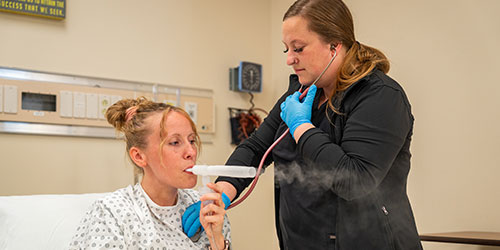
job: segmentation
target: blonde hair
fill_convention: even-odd
[[[357,42],[355,38],[353,20],[350,11],[342,0],[296,0],[287,11],[284,16],[283,21],[290,17],[297,16],[302,17],[308,21],[308,28],[319,35],[324,42],[332,44],[342,43],[346,48],[347,52],[338,74],[337,84],[331,93],[328,93],[329,97],[328,105],[333,111],[337,112],[332,103],[332,98],[349,87],[353,84],[361,79],[377,68],[385,73],[389,73],[390,64],[387,58],[382,52],[375,48]]]
[[[134,165],[134,174],[137,182],[137,176],[144,174],[143,169],[135,164],[130,158],[129,151],[133,146],[142,149],[146,148],[148,143],[147,139],[148,135],[152,132],[149,127],[145,125],[145,119],[156,113],[162,112],[163,114],[160,125],[160,136],[161,142],[159,146],[161,152],[166,139],[167,131],[165,125],[165,118],[169,112],[176,112],[184,116],[190,123],[192,129],[195,134],[196,140],[195,145],[197,149],[201,148],[200,139],[194,123],[186,112],[181,108],[173,106],[168,104],[155,102],[149,100],[144,97],[142,97],[135,99],[124,99],[117,102],[108,108],[106,112],[106,119],[116,130],[123,133],[126,146],[127,155]],[[162,158],[162,154],[160,152],[160,158]]]

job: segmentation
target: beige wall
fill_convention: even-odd
[[[499,1],[493,0],[472,1],[443,0],[439,1],[347,0],[354,16],[358,41],[383,49],[393,64],[390,74],[403,85],[410,99],[416,119],[412,150],[413,156],[408,188],[420,233],[462,230],[500,231],[499,196],[500,148],[496,143],[500,138],[499,125],[500,89],[496,72],[500,67]],[[201,160],[209,164],[222,164],[233,148],[229,143],[227,106],[248,107],[248,96],[228,91],[227,68],[236,66],[239,60],[255,61],[264,64],[264,92],[255,96],[257,106],[269,109],[286,88],[289,70],[286,65],[281,42],[281,17],[292,0],[224,1],[149,1],[150,5],[129,1],[87,1],[68,1],[67,21],[61,22],[0,13],[0,66],[89,76],[214,88],[216,104],[216,133],[213,144],[204,144]],[[91,192],[111,191],[130,182],[130,171],[126,165],[121,142],[111,140],[0,134],[1,169],[0,194]],[[255,192],[246,202],[229,213],[233,229],[235,249],[277,249],[274,232],[271,171],[260,182]],[[425,249],[487,250],[491,248],[485,247],[424,242]],[[99,2],[101,10],[92,8]]]

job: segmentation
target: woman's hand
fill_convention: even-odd
[[[201,225],[199,217],[200,217],[201,201],[198,201],[188,207],[182,216],[182,222],[183,230],[189,238],[193,237],[197,232],[202,232],[203,228],[199,231]],[[231,203],[231,201],[236,195],[236,190],[231,184],[227,182],[222,181],[215,184],[218,187],[213,190],[223,190],[222,199],[225,205],[226,210]],[[226,193],[228,191],[231,198],[230,199]]]
[[[208,193],[204,195],[200,198],[201,202],[202,202],[200,212],[200,221],[202,225],[206,232],[208,238],[212,247],[212,249],[216,249],[213,240],[214,240],[219,249],[224,245],[224,238],[222,230],[224,225],[225,205],[222,199],[222,188],[212,183],[208,183],[207,186],[215,192],[213,193]],[[211,203],[207,203],[208,200]]]
[[[295,138],[295,131],[300,125],[305,124],[311,124],[311,117],[312,107],[314,100],[317,88],[314,84],[309,89],[307,94],[303,101],[300,100],[301,93],[297,91],[293,94],[287,97],[285,101],[281,105],[281,111],[280,116],[285,123],[289,127],[291,135]]]
[[[226,204],[226,208],[230,205],[228,204],[227,203],[228,200],[230,202],[233,201],[236,196],[237,191],[235,187],[230,183],[226,181],[220,181],[215,183],[223,192],[229,199],[227,200],[223,200]]]

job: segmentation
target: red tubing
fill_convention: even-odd
[[[246,193],[239,199],[231,204],[227,209],[230,209],[238,205],[246,199],[251,193],[256,185],[260,175],[261,170],[266,159],[268,155],[277,144],[284,138],[287,133],[289,133],[289,128],[287,128],[287,130],[269,147],[266,151],[261,160],[259,164],[259,166],[256,172],[256,176],[252,182],[250,187]],[[301,100],[306,96],[309,89],[308,87],[300,96],[300,100]],[[298,91],[302,91],[302,87],[301,89]]]

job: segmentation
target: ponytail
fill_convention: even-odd
[[[384,72],[384,73],[388,73],[390,68],[390,64],[386,56],[382,52],[375,48],[365,45],[363,45],[358,42],[354,42],[350,49],[348,51],[345,57],[344,62],[340,69],[338,77],[338,91],[342,91],[346,89],[351,85],[366,76],[376,68]]]
[[[345,55],[344,61],[340,68],[337,81],[337,86],[329,96],[328,106],[335,112],[339,113],[333,105],[332,100],[338,93],[344,91],[353,84],[369,74],[376,68],[387,74],[390,69],[390,64],[387,58],[380,50],[360,43],[355,41]]]

